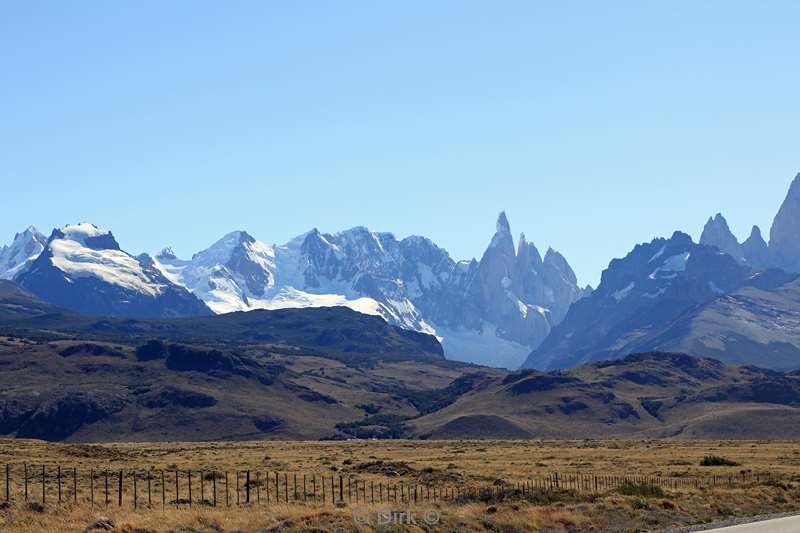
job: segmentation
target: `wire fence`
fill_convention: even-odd
[[[127,469],[81,470],[59,466],[6,464],[5,469],[5,501],[9,503],[22,501],[39,503],[43,506],[70,503],[102,507],[130,505],[135,509],[152,509],[169,507],[267,505],[290,504],[315,505],[379,504],[384,503],[461,502],[519,497],[524,498],[545,492],[568,491],[580,495],[599,495],[628,487],[655,487],[662,490],[679,492],[711,487],[747,486],[773,482],[778,478],[774,474],[745,471],[733,474],[697,477],[633,476],[563,473],[534,474],[524,479],[507,482],[499,479],[485,485],[447,482],[400,481],[390,478],[365,479],[350,475],[328,475],[250,470],[221,471],[217,470],[135,470]]]

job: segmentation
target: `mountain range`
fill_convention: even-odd
[[[619,357],[639,351],[658,350],[678,350],[735,363],[746,363],[779,369],[800,368],[800,341],[795,334],[800,308],[797,298],[797,279],[800,269],[800,179],[798,173],[774,221],[768,245],[763,239],[759,228],[755,225],[748,239],[740,244],[721,214],[709,219],[697,245],[688,235],[677,232],[669,239],[658,238],[649,243],[637,245],[625,258],[612,260],[593,294],[573,304],[565,318],[528,357],[523,366],[533,368],[565,368],[584,363]]]
[[[11,280],[49,302],[82,314],[138,318],[195,316],[261,309],[333,306],[344,306],[363,313],[381,316],[391,324],[438,336],[448,358],[499,367],[516,368],[566,315],[570,305],[592,291],[580,286],[566,259],[552,248],[543,257],[522,233],[516,247],[505,212],[499,215],[492,239],[480,260],[457,261],[426,237],[414,236],[402,239],[358,227],[330,235],[314,229],[282,245],[267,245],[243,231],[232,232],[189,259],[179,259],[168,247],[155,255],[141,254],[135,256],[122,250],[112,233],[89,224],[76,224],[57,229],[47,239],[33,227],[16,236],[11,245],[0,249],[0,277]]]
[[[156,254],[133,255],[123,251],[112,233],[88,224],[74,224],[53,231],[48,239],[32,227],[17,235],[11,245],[0,248],[0,278],[9,279],[48,302],[82,314],[139,318],[204,316],[260,309],[343,306],[362,313],[380,316],[393,325],[437,336],[447,358],[496,367],[558,369],[643,351],[675,350],[778,369],[800,368],[800,344],[793,333],[799,314],[795,281],[800,271],[800,173],[793,181],[771,227],[769,243],[756,225],[743,243],[738,240],[721,213],[708,219],[697,244],[685,232],[637,245],[626,257],[610,261],[597,289],[581,288],[565,257],[550,248],[543,257],[522,233],[515,244],[505,212],[499,214],[493,235],[480,260],[457,261],[429,239],[418,236],[404,238],[359,227],[331,234],[314,229],[281,245],[268,245],[243,231],[232,232],[189,259],[178,258],[168,247]]]

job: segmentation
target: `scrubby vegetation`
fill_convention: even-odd
[[[342,508],[327,505],[265,505],[266,473],[280,473],[282,491],[286,472],[291,487],[296,472],[302,488],[303,474],[312,474],[326,478],[329,498],[331,477],[353,478],[382,484],[385,498],[387,483],[409,487],[446,486],[456,498],[409,505],[420,514],[433,507],[441,516],[440,522],[425,530],[429,533],[548,530],[553,532],[662,530],[677,526],[710,522],[721,518],[800,510],[800,498],[796,470],[799,452],[795,443],[768,442],[602,441],[346,441],[334,442],[286,441],[65,445],[26,440],[0,441],[0,447],[13,460],[12,479],[20,480],[21,463],[46,465],[49,476],[49,502],[42,508],[32,484],[29,505],[24,506],[21,486],[13,485],[11,506],[0,505],[0,532],[25,533],[36,531],[82,531],[103,516],[114,521],[116,530],[142,533],[189,532],[272,531],[276,532],[337,531],[365,533],[376,529],[356,526],[353,521],[354,508],[368,509],[374,514],[379,506],[364,505],[364,484],[359,505],[348,503]],[[80,472],[126,469],[123,507],[114,506],[100,508],[68,502],[58,507],[53,474],[57,466],[78,466]],[[160,508],[159,475],[153,481],[155,508],[134,510],[130,471],[134,468],[141,472],[167,470],[168,494],[166,510]],[[236,506],[236,470],[250,469],[250,492],[261,490],[261,505]],[[596,474],[618,479],[638,472],[642,479],[608,490],[574,482],[583,474]],[[198,506],[200,475],[206,482],[204,499],[209,502],[211,485],[215,480],[220,501],[227,481],[232,506],[212,508]],[[711,470],[699,465],[708,455],[721,456],[734,463],[747,463],[747,472],[736,466],[718,466]],[[189,510],[186,469],[194,469],[193,508]],[[174,471],[182,471],[179,508],[174,508]],[[267,426],[284,423],[279,418],[264,412],[257,423]],[[686,480],[713,478],[718,481],[697,486]],[[145,501],[145,478],[140,476],[140,505]],[[540,483],[560,472],[559,484]],[[390,422],[385,419],[366,417],[371,423]],[[239,478],[240,491],[246,487],[246,477]],[[540,476],[539,484],[530,483],[530,476]],[[662,479],[662,486],[655,486],[650,479]],[[63,484],[69,500],[69,480]],[[671,486],[670,480],[685,482]]]
[[[378,414],[376,415],[368,416],[361,420],[347,423],[336,424],[336,429],[340,431],[346,435],[362,439],[370,439],[374,438],[385,439],[396,439],[401,438],[407,434],[407,429],[404,424],[406,417],[390,414]]]
[[[739,463],[736,462],[721,456],[713,455],[707,455],[701,460],[700,465],[708,467],[725,466],[738,466]]]
[[[616,490],[621,494],[628,496],[634,496],[644,498],[663,498],[665,495],[664,490],[657,486],[646,483],[625,483]]]

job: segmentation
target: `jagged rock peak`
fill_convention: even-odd
[[[800,272],[800,240],[797,236],[800,232],[800,174],[799,172],[790,185],[789,190],[773,222],[770,233],[769,247],[771,255],[777,266],[793,272]]]
[[[676,244],[689,245],[694,243],[690,235],[679,230],[676,230],[670,238],[669,240]]]
[[[497,218],[496,227],[496,233],[510,233],[510,225],[507,218],[505,211],[501,211]]]
[[[751,230],[749,237],[744,241],[743,245],[750,243],[762,245],[766,248],[767,244],[763,237],[759,226],[754,225]]]
[[[764,268],[770,266],[771,261],[770,258],[768,245],[762,236],[759,226],[753,226],[750,236],[742,243],[741,247],[742,253],[746,262],[755,268]]]
[[[556,250],[549,246],[545,256],[544,261],[547,263],[558,264],[565,263],[566,259]]]
[[[16,233],[14,239],[15,241],[23,237],[30,236],[36,238],[38,241],[40,237],[44,238],[43,234],[33,225],[29,225],[23,232]]]
[[[717,213],[715,217],[709,219],[704,228],[699,241],[700,244],[714,246],[727,253],[738,258],[741,254],[738,248],[739,244],[738,240],[730,229],[726,220],[721,213]]]
[[[535,270],[539,268],[542,263],[542,259],[539,252],[534,243],[528,242],[524,233],[521,233],[519,238],[517,256],[517,260],[520,266],[519,268],[532,268]]]
[[[156,258],[160,260],[164,259],[165,260],[176,260],[177,256],[174,251],[173,248],[168,246],[164,248],[157,254]]]
[[[553,267],[565,276],[570,283],[577,285],[577,278],[573,270],[564,256],[560,253],[551,247],[549,246],[544,258],[544,264]]]
[[[0,246],[0,279],[11,279],[26,269],[29,264],[41,253],[47,241],[47,237],[42,234],[33,226],[30,226],[22,232],[16,233],[13,241],[9,246],[4,245]]]
[[[501,211],[496,222],[496,231],[491,241],[489,246],[484,255],[484,260],[488,254],[494,254],[498,252],[494,249],[499,249],[500,253],[513,259],[516,255],[513,239],[511,234],[510,225],[504,211]]]

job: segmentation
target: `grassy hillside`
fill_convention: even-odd
[[[790,375],[748,366],[729,366],[718,361],[678,354],[656,352],[629,356],[624,359],[590,364],[566,371],[546,373],[530,370],[514,373],[476,388],[445,408],[415,420],[413,424],[415,433],[429,438],[465,438],[471,436],[510,438],[596,438],[612,436],[634,436],[697,438],[800,438],[800,380],[796,374]]]

